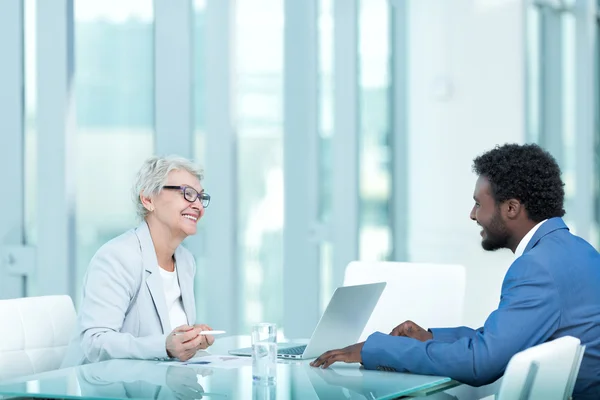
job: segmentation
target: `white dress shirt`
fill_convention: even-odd
[[[515,252],[515,258],[517,258],[521,256],[532,238],[536,232],[543,223],[547,221],[547,219],[540,222],[533,227],[523,238],[520,242]]]
[[[159,268],[163,283],[166,303],[172,330],[182,325],[187,325],[187,317],[183,308],[180,286],[179,285],[176,269],[172,272],[169,272],[160,267]]]

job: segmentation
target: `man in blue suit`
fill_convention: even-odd
[[[524,349],[567,335],[579,338],[586,348],[574,392],[575,397],[600,398],[600,255],[588,242],[570,233],[561,217],[566,213],[563,208],[564,192],[560,169],[552,156],[538,146],[506,144],[475,158],[473,168],[478,176],[474,193],[475,202],[470,217],[481,226],[482,246],[485,250],[510,249],[516,256],[503,281],[499,307],[490,314],[483,327],[476,330],[465,327],[432,329],[426,331],[409,320],[397,327],[388,335],[376,331],[366,341],[338,350],[328,351],[312,362],[313,366],[326,368],[336,361],[361,362],[365,368],[447,376],[467,384],[477,386],[492,383],[502,375],[511,357]]]

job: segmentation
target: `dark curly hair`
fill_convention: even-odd
[[[498,204],[510,199],[517,199],[524,205],[529,219],[535,222],[539,222],[552,217],[561,217],[565,214],[564,205],[564,184],[561,178],[560,168],[552,155],[536,144],[506,144],[502,146],[498,146],[474,159],[473,170],[476,174],[487,178],[491,185],[492,195]]]

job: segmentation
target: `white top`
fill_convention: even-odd
[[[536,232],[543,223],[547,221],[547,219],[540,222],[531,229],[523,238],[520,242],[515,252],[515,258],[517,258],[521,256],[532,238]]]
[[[183,308],[180,286],[179,285],[176,269],[172,272],[169,272],[159,267],[160,273],[162,278],[165,295],[166,303],[172,330],[182,325],[187,325],[187,317]]]

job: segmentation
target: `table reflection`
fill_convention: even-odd
[[[409,379],[419,385],[418,376],[402,373],[373,371],[362,368],[330,368],[324,369],[311,367],[307,364],[303,364],[303,369],[310,381],[319,399],[358,399],[362,400],[367,399],[371,400],[389,396],[391,393],[395,393],[399,383],[407,379]],[[423,376],[422,382],[426,387],[429,378]]]
[[[121,360],[114,360],[106,363],[90,364],[77,370],[79,385],[82,397],[121,398],[170,399],[174,398],[183,400],[192,399],[201,399],[208,396],[215,397],[215,393],[206,393],[198,379],[213,374],[213,370],[201,367],[197,368],[173,366],[154,366],[150,368],[147,361]],[[225,399],[226,395],[220,395]]]

